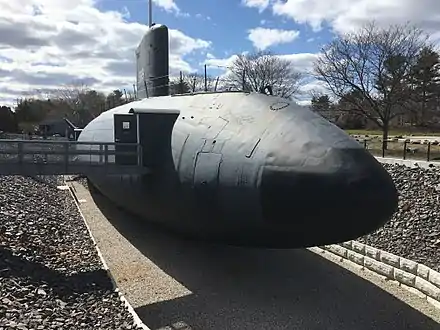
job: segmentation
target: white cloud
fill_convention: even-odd
[[[270,4],[270,0],[242,0],[242,4],[246,6],[247,7],[253,8],[257,8],[261,14],[269,5]]]
[[[290,19],[300,24],[307,24],[316,32],[325,27],[330,27],[335,33],[344,33],[352,31],[373,20],[380,26],[387,26],[391,24],[402,24],[408,22],[415,24],[432,34],[432,39],[439,44],[440,38],[440,1],[436,0],[325,0],[280,0],[256,1],[243,1],[247,6],[258,9],[260,13],[264,10],[271,10],[274,15],[284,19]],[[317,55],[309,54],[293,54],[284,57],[295,57],[293,63],[307,71],[311,70],[310,59]],[[310,81],[303,89],[306,95],[311,89],[323,90],[323,86],[314,81]]]
[[[180,10],[174,0],[153,0],[153,3],[159,7],[160,7],[170,12],[172,11],[176,12],[180,12]]]
[[[297,53],[291,54],[278,55],[281,59],[290,61],[294,70],[304,73],[308,77],[304,81],[304,85],[300,89],[300,95],[298,95],[298,100],[303,103],[306,104],[310,103],[311,95],[310,91],[324,91],[324,87],[322,83],[314,79],[308,75],[312,72],[314,62],[318,55],[313,53]],[[216,58],[210,53],[205,62],[210,69],[217,69],[221,71],[218,74],[220,78],[220,83],[230,72],[227,67],[231,67],[237,56],[236,54],[226,58]],[[242,53],[246,55],[246,52]]]
[[[234,61],[237,57],[237,55],[233,55],[229,57],[225,58],[216,58],[211,54],[210,53],[205,62],[205,65],[206,63],[208,67],[214,68],[218,68],[226,71],[228,67],[232,66],[232,65]]]
[[[184,12],[179,8],[174,0],[153,0],[153,2],[156,6],[161,8],[167,12],[176,14],[175,15],[175,16],[186,17],[192,16],[188,13]],[[147,0],[145,0],[145,3],[147,3]],[[154,17],[154,12],[153,14],[153,19]]]
[[[313,66],[314,61],[318,58],[318,54],[314,53],[294,53],[296,54],[291,54],[279,55],[280,58],[290,61],[295,69],[296,70],[305,73],[311,73]]]
[[[211,17],[209,16],[204,15],[200,13],[198,13],[194,16],[198,19],[209,21],[211,20]]]
[[[273,14],[291,18],[298,23],[304,23],[308,24],[316,31],[320,30],[324,24],[329,24],[336,32],[341,33],[347,32],[357,28],[372,19],[383,25],[410,22],[418,25],[430,32],[437,32],[440,27],[440,1],[436,0],[349,0],[310,0],[306,1],[300,0],[276,0],[272,5]]]
[[[0,104],[12,102],[23,93],[37,89],[47,90],[74,81],[82,80],[91,84],[92,88],[105,91],[132,86],[135,79],[135,58],[134,51],[146,30],[147,26],[137,23],[130,23],[124,20],[127,14],[113,11],[101,11],[96,8],[93,0],[0,0],[0,47],[1,51],[0,62]],[[188,36],[181,31],[170,29],[170,74],[194,70],[185,58],[195,52],[205,52],[210,46],[210,42]]]
[[[313,64],[318,55],[314,53],[297,53],[293,54],[276,55],[284,60],[287,60],[291,62],[293,68],[297,71],[308,74],[312,72]],[[209,67],[214,68],[218,68],[227,71],[228,67],[231,67],[233,63],[237,57],[237,55],[233,55],[229,57],[225,58],[218,58],[214,57],[211,53],[208,53],[207,58],[205,62]],[[242,55],[246,54],[248,52],[243,52]]]
[[[256,48],[260,50],[264,50],[272,46],[280,44],[287,43],[291,42],[299,37],[300,32],[295,30],[289,30],[273,29],[258,27],[259,28],[250,29],[248,32],[248,38],[253,44]]]

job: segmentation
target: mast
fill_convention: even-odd
[[[152,6],[153,8],[152,0],[148,0],[149,10],[148,8],[149,14],[149,27],[151,27],[153,22],[152,21]]]

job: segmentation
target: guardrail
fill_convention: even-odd
[[[440,161],[440,144],[438,141],[420,140],[400,139],[389,139],[386,144],[387,148],[383,149],[383,140],[379,138],[372,138],[368,139],[364,138],[354,138],[375,156],[395,158],[415,160],[434,161]]]
[[[111,143],[91,142],[36,140],[0,140],[0,174],[7,175],[41,175],[64,174],[90,174],[94,173],[123,174],[138,174],[147,172],[147,169],[143,167],[142,152],[141,145],[134,143]]]
[[[34,134],[30,135],[25,133],[0,133],[0,140],[13,140],[11,139],[18,140],[52,140],[63,141],[67,141],[68,139],[67,137],[59,136],[48,136],[45,138],[41,135]]]

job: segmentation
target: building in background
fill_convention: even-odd
[[[38,130],[40,135],[48,137],[49,136],[57,136],[66,137],[68,133],[69,129],[69,127],[64,119],[48,119],[41,122],[40,122],[38,126]]]

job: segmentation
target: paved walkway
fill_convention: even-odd
[[[111,206],[103,197],[96,196],[94,201],[87,190],[78,183],[74,183],[82,210],[106,261],[120,288],[145,323],[153,330],[159,329],[244,330],[249,329],[362,330],[397,330],[414,329],[427,330],[440,329],[440,313],[424,300],[398,286],[357,270],[347,270],[328,260],[307,250],[259,250],[203,245],[199,243],[180,240],[158,231]],[[97,208],[95,202],[100,204],[101,210]]]

